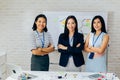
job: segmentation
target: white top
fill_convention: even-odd
[[[90,52],[88,55],[86,62],[86,71],[89,72],[106,72],[106,64],[107,66],[106,59],[106,51],[105,51],[102,56],[97,57],[92,59],[89,59]],[[94,33],[90,33],[89,46],[92,46],[94,44],[95,47],[100,47],[103,41],[103,38],[106,33],[102,32],[99,36],[94,36]]]

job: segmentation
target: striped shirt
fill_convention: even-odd
[[[53,45],[53,41],[51,36],[49,32],[42,32],[42,33],[35,31],[32,32],[31,37],[32,39],[31,40],[32,40],[32,46],[31,46],[31,51],[32,49],[35,49],[39,47],[39,48],[42,48],[42,46],[43,44],[42,44],[44,42],[44,48],[47,48],[51,44]],[[41,40],[45,40],[43,42]],[[43,38],[45,38],[43,39]],[[44,37],[43,37],[44,36]]]

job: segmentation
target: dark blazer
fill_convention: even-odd
[[[61,34],[60,34],[58,42],[58,44],[61,44],[68,47],[68,49],[66,50],[59,49],[57,50],[61,53],[60,57],[59,64],[60,65],[64,67],[67,66],[67,65],[70,55],[73,56],[73,60],[76,67],[78,67],[84,64],[84,58],[82,52],[82,51],[84,47],[84,39],[83,34],[79,33],[74,34],[73,38],[74,36],[73,41],[73,46],[71,47],[69,43],[69,37],[65,37],[63,33]],[[76,46],[79,42],[81,44],[80,47],[76,47]]]

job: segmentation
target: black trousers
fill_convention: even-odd
[[[48,55],[40,56],[36,55],[32,55],[31,60],[31,71],[48,71],[49,69],[49,56]]]

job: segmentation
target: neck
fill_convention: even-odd
[[[101,32],[102,31],[96,31],[95,35],[99,35]]]
[[[43,31],[44,30],[37,29],[38,32],[42,33]]]
[[[74,35],[74,31],[70,32],[69,33],[69,37],[72,37]]]

